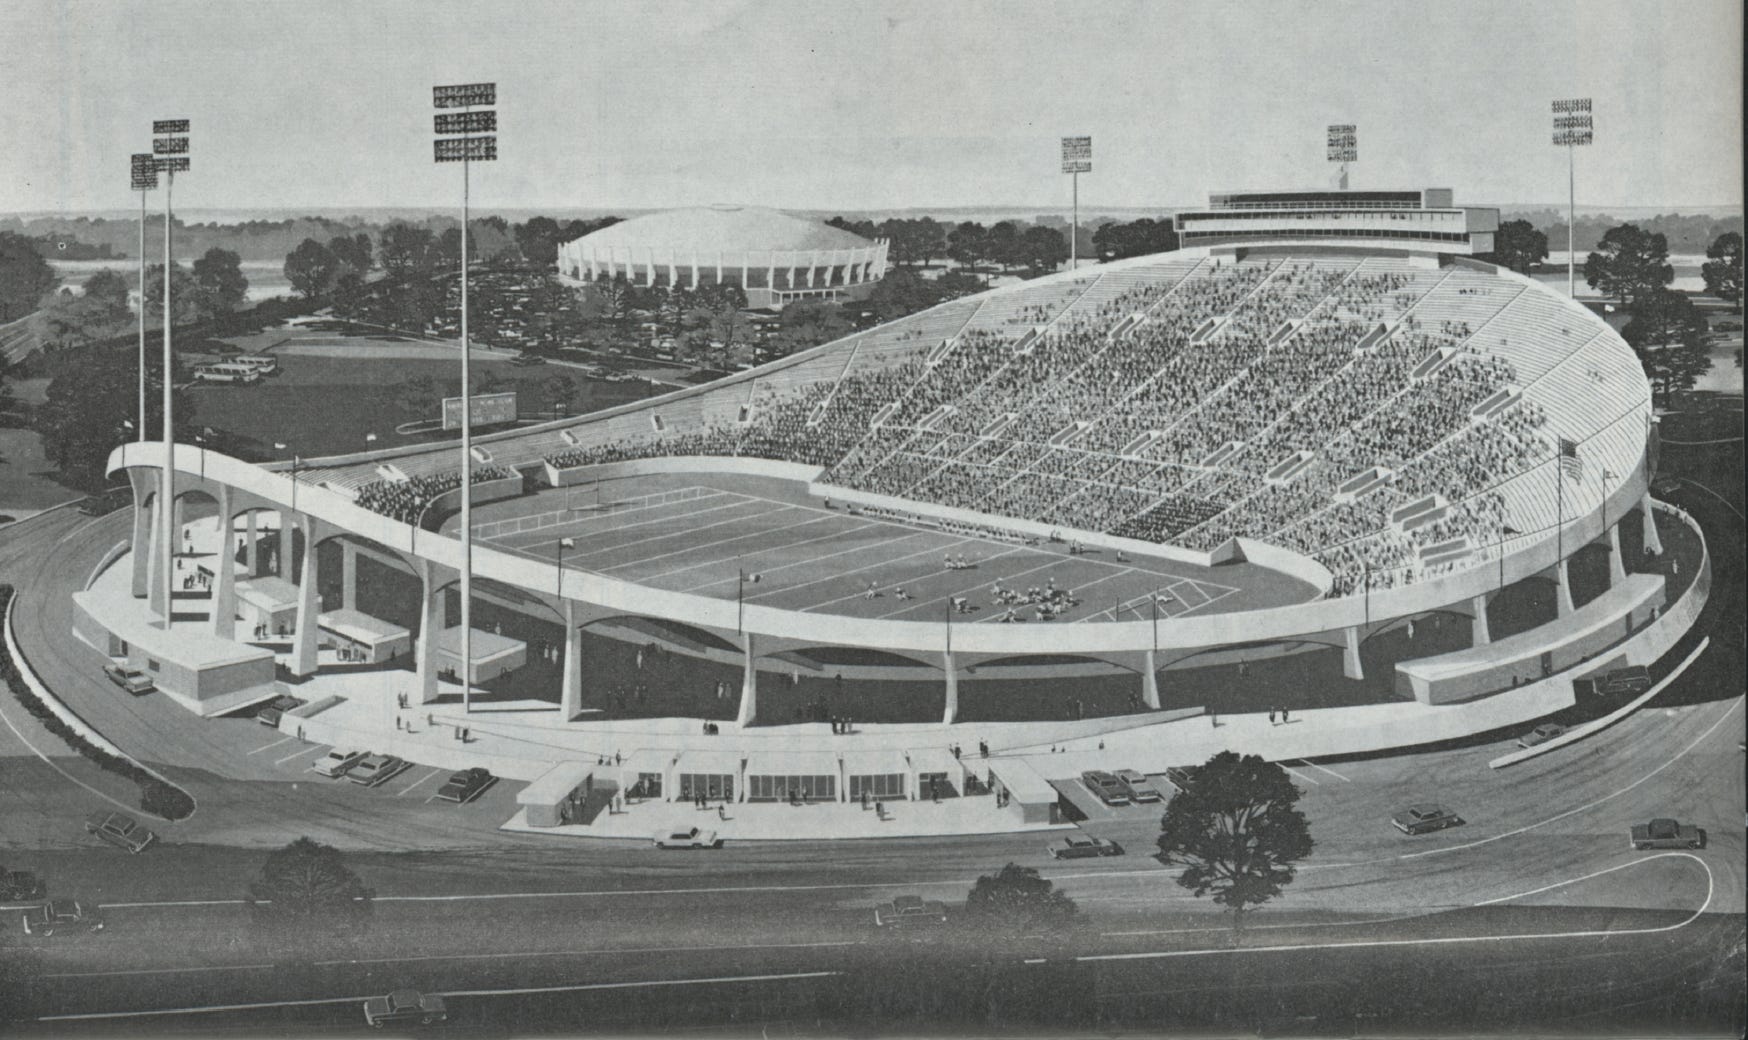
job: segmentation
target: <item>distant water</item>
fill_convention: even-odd
[[[62,280],[62,286],[70,288],[76,293],[80,291],[83,282],[95,272],[107,268],[115,271],[125,279],[130,288],[130,296],[137,299],[138,289],[138,260],[133,258],[101,260],[50,260],[51,265]],[[247,298],[251,301],[292,294],[292,290],[283,272],[283,263],[272,261],[242,261],[240,267],[248,283]],[[185,264],[192,263],[189,258],[181,258],[179,262]]]

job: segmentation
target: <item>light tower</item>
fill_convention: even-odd
[[[1575,208],[1575,147],[1590,145],[1593,141],[1592,98],[1573,98],[1552,101],[1553,125],[1552,141],[1555,146],[1565,146],[1568,153],[1569,178],[1568,235],[1568,268],[1569,298],[1575,298],[1575,265],[1574,242]]]
[[[148,439],[146,401],[145,250],[146,193],[158,186],[157,163],[152,153],[136,153],[131,156],[131,189],[140,192],[139,248],[138,253],[140,305],[138,328],[138,410],[136,424],[138,439],[142,442]]]
[[[463,562],[460,577],[461,668],[464,713],[471,712],[471,576],[472,542],[471,508],[472,462],[470,351],[468,325],[469,213],[470,166],[473,161],[496,160],[496,119],[495,106],[495,83],[487,82],[433,87],[433,102],[436,109],[462,109],[458,112],[438,112],[434,117],[434,158],[437,163],[460,162],[463,168],[460,276],[460,300],[462,379],[460,410],[462,472],[460,521]]]
[[[158,505],[161,563],[159,577],[163,599],[165,631],[172,629],[176,553],[174,451],[172,304],[173,175],[190,169],[190,123],[188,119],[155,120],[152,126],[154,163],[158,171],[166,174],[164,221],[162,406],[164,451]],[[144,285],[142,280],[142,311],[144,306]]]
[[[1062,172],[1071,175],[1073,197],[1070,242],[1070,271],[1076,270],[1078,259],[1078,175],[1092,171],[1092,148],[1090,136],[1062,137],[1061,146]]]
[[[1357,162],[1357,127],[1353,124],[1332,124],[1327,127],[1327,161],[1340,164],[1336,175],[1335,188],[1344,191],[1348,189],[1348,165]]]

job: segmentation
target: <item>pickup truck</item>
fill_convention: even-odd
[[[1632,825],[1631,830],[1631,845],[1636,850],[1661,849],[1698,849],[1704,847],[1704,833],[1695,825],[1681,823],[1671,818],[1655,818],[1646,823]]]

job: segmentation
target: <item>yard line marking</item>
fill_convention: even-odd
[[[876,615],[877,618],[885,618],[937,603],[944,602],[958,596],[968,596],[971,589],[950,592],[947,596],[935,597],[929,600],[915,601],[906,606],[885,614]],[[1054,566],[1060,561],[1048,555],[1045,563],[1000,578],[1002,582]],[[1005,553],[998,555],[1009,555]]]
[[[815,517],[773,528],[764,528],[709,542],[692,544],[680,549],[611,565],[601,568],[603,572],[646,564],[663,559],[751,538],[757,538],[821,522],[826,517]],[[730,557],[721,557],[680,569],[681,571],[724,562]],[[642,583],[663,575],[638,576],[637,581]]]
[[[877,563],[843,572],[820,581],[837,580],[860,572],[894,564],[921,555],[944,552],[955,544],[963,544],[967,540],[962,539],[957,543],[950,543],[946,546],[934,546],[903,556],[884,560]],[[864,590],[800,608],[804,611],[811,611],[867,596]],[[978,560],[980,565],[1019,551],[1017,547]],[[890,583],[876,588],[880,593],[895,588],[898,583]]]
[[[915,536],[921,532],[911,534],[876,545],[860,545],[820,556],[808,558],[774,566],[760,568],[760,573],[765,574],[775,573],[791,568],[810,564],[835,557],[891,545]],[[694,592],[720,585],[735,583],[738,579],[723,579],[694,587]],[[877,525],[873,523],[864,523],[839,533],[840,536],[848,536]],[[775,547],[746,555],[749,560],[763,555],[783,552],[785,547]],[[790,586],[786,588],[796,588],[802,586]]]
[[[404,796],[415,788],[425,783],[434,777],[441,774],[442,770],[438,768],[432,768],[426,775],[415,781],[399,791],[394,796],[399,797]]]
[[[590,557],[615,552],[636,545],[678,537],[687,537],[712,528],[765,516],[778,511],[774,509],[763,512],[734,517],[701,526],[667,532],[609,546],[601,549],[574,554],[573,559]]]
[[[669,523],[695,517],[745,504],[747,500],[737,498],[737,500],[695,511],[681,511],[668,515],[629,524],[609,524],[594,532],[594,537],[656,524]],[[567,526],[572,529],[558,538],[552,537],[552,529],[544,528],[534,532],[519,532],[515,535],[507,535],[498,540],[498,544],[517,545],[519,534],[537,534],[541,536],[526,544],[530,546],[553,545],[563,538],[584,534],[586,526],[596,519],[607,518],[584,518]]]
[[[295,736],[286,736],[279,740],[247,752],[246,755],[254,755],[271,749],[280,746],[289,741],[297,739]]]
[[[815,585],[840,581],[851,575],[881,567],[890,566],[918,556],[945,551],[957,546],[966,544],[967,538],[941,545],[932,544],[922,549],[896,557],[887,557],[870,564],[845,570],[806,582],[749,596],[749,600],[766,597]],[[864,596],[865,592],[859,591],[852,594],[839,597],[801,609],[810,609],[842,602]],[[860,548],[871,549],[888,547],[911,537],[935,532],[919,532],[873,546],[865,546]]]
[[[1301,773],[1282,763],[1276,763],[1281,768],[1292,775],[1314,786],[1320,786],[1319,782]]]
[[[774,552],[787,552],[799,546],[840,538],[846,532],[834,531],[825,535],[793,542],[767,549],[761,549],[751,553],[736,554],[735,558],[743,561]],[[702,567],[717,565],[727,562],[730,557],[719,557],[699,563],[651,575],[641,576],[637,581],[644,583]],[[777,529],[757,532],[743,537],[756,537],[789,528]],[[824,517],[789,526],[801,526],[805,524],[816,523]],[[738,579],[726,579],[711,584],[719,584],[731,582]],[[691,586],[692,592],[706,586]]]
[[[1335,771],[1309,761],[1301,759],[1301,764],[1328,774],[1337,778],[1345,782],[1352,782],[1349,778]]]
[[[306,754],[313,750],[320,752],[324,750],[329,749],[332,745],[319,744],[312,747],[305,747],[296,752],[275,761],[275,765],[280,765]]]

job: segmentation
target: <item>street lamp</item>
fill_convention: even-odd
[[[1575,298],[1575,264],[1574,241],[1575,207],[1575,147],[1593,144],[1592,98],[1573,98],[1552,101],[1553,125],[1552,143],[1556,146],[1566,146],[1568,153],[1569,175],[1568,239],[1568,284],[1570,298]]]
[[[136,153],[131,156],[131,188],[140,192],[140,211],[138,256],[140,305],[138,328],[138,427],[134,427],[141,442],[146,441],[146,344],[145,321],[145,246],[146,192],[156,188],[158,167],[153,155],[149,153]]]
[[[470,167],[472,162],[496,160],[496,111],[496,96],[496,84],[488,82],[433,87],[433,104],[436,109],[461,109],[457,112],[438,112],[434,117],[434,160],[439,163],[460,162],[463,167],[460,274],[460,298],[462,381],[460,406],[462,435],[461,533],[463,564],[460,575],[463,714],[471,712],[471,574],[472,544],[471,501],[472,467],[470,351],[468,329],[468,238]]]
[[[190,121],[186,119],[153,120],[153,163],[157,171],[166,173],[164,221],[163,314],[163,363],[162,380],[164,457],[161,469],[160,500],[160,537],[165,555],[160,572],[164,609],[164,627],[167,632],[172,626],[175,575],[172,565],[177,534],[174,530],[175,499],[173,386],[174,356],[172,337],[172,239],[174,174],[190,168]],[[144,285],[142,280],[142,311],[144,307]]]
[[[562,597],[562,581],[564,552],[568,549],[575,549],[575,538],[566,537],[559,541],[558,546],[557,561],[555,571],[555,594]]]
[[[737,566],[738,583],[737,588],[737,635],[744,630],[744,588],[747,583],[758,584],[762,579],[762,573],[749,573]]]

